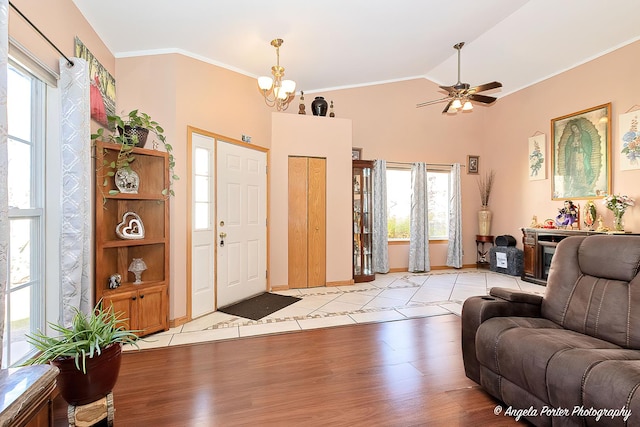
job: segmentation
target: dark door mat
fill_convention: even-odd
[[[294,303],[300,300],[301,298],[294,297],[265,292],[259,295],[237,303],[218,309],[218,311],[237,316],[247,318],[253,320],[258,320]]]

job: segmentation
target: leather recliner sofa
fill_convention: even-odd
[[[462,312],[462,348],[466,375],[481,385],[490,394],[504,403],[507,415],[523,415],[536,426],[588,426],[593,425],[640,426],[640,256],[640,236],[606,235],[568,237],[558,243],[551,263],[545,296],[514,291],[506,288],[491,288],[489,296],[476,296],[465,300]]]

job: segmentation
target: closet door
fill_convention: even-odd
[[[308,193],[307,202],[308,210],[307,214],[308,218],[308,228],[307,233],[308,239],[308,268],[307,287],[312,287],[325,286],[326,282],[326,159],[320,158],[308,158]]]
[[[303,157],[289,157],[288,162],[288,282],[289,288],[303,288],[307,287],[307,230],[308,226],[307,217],[307,192],[308,171],[307,169],[308,159]]]
[[[298,157],[289,157],[288,212],[288,284],[290,288],[301,288],[321,286],[326,285],[326,159],[320,158]]]

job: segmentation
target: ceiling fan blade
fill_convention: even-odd
[[[425,102],[417,104],[416,107],[417,108],[429,105],[431,105],[442,102],[448,99],[450,99],[450,97],[446,97],[439,99]]]
[[[453,102],[453,100],[450,100],[442,112],[442,114],[443,114],[447,113]]]
[[[489,96],[476,94],[472,94],[467,97],[471,100],[482,103],[489,104],[494,102],[497,98]]]
[[[502,83],[495,81],[493,82],[492,82],[481,85],[475,87],[470,89],[469,92],[474,93],[476,93],[488,90],[502,87]]]

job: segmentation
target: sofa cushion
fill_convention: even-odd
[[[489,319],[479,327],[476,338],[476,352],[479,363],[499,375],[528,391],[542,401],[549,402],[549,394],[547,388],[547,368],[550,361],[556,354],[565,350],[576,348],[595,349],[619,349],[617,345],[586,335],[562,328],[547,319],[538,318],[504,317]],[[495,388],[495,384],[487,384],[486,387]]]
[[[640,351],[625,349],[594,349],[574,348],[557,352],[549,361],[546,373],[546,380],[550,405],[557,408],[572,408],[577,405],[583,405],[583,381],[590,375],[590,371],[604,361],[611,361],[636,360],[640,362]],[[573,415],[574,421],[578,422],[581,417]]]
[[[640,349],[640,310],[631,310],[631,307],[640,307],[640,278],[636,277],[640,263],[640,236],[614,236],[601,235],[585,237],[570,237],[563,240],[557,246],[552,262],[545,295],[541,308],[541,315],[565,328],[615,343],[621,347]]]
[[[623,406],[631,412],[629,418],[625,421],[624,416],[613,414],[609,416],[604,416],[598,421],[594,415],[585,417],[587,426],[640,426],[640,361],[603,361],[592,368],[584,380],[583,393],[583,407],[587,409],[591,408],[609,410],[620,410]]]

